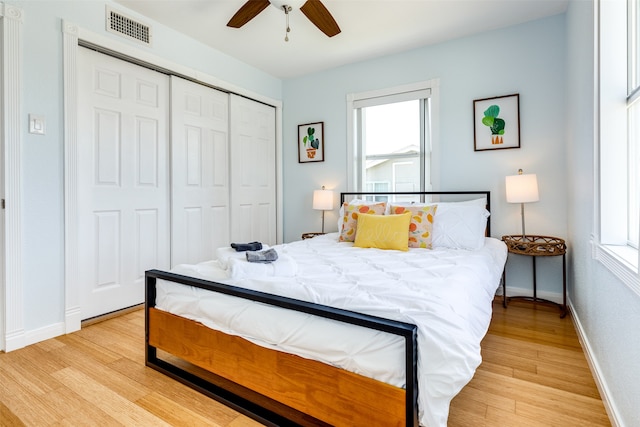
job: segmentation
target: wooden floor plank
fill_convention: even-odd
[[[543,422],[524,416],[497,408],[489,407],[487,413],[484,426],[489,427],[551,427],[551,426]],[[580,426],[577,423],[575,427]]]
[[[94,405],[87,404],[87,401],[76,393],[72,392],[67,387],[63,387],[48,393],[41,398],[45,401],[49,402],[51,406],[55,407],[57,412],[60,414],[59,421],[52,423],[52,425],[61,426],[75,426],[94,425],[102,427],[120,425],[115,419]]]
[[[38,395],[34,394],[29,390],[27,385],[15,380],[15,377],[9,377],[4,369],[0,371],[0,399],[7,410],[7,412],[12,414],[26,425],[31,426],[36,426],[45,425],[60,418],[55,406],[51,406],[45,399],[41,399]]]
[[[512,397],[491,393],[477,388],[473,386],[469,386],[464,388],[455,399],[451,402],[451,413],[455,414],[459,408],[462,409],[466,409],[469,402],[479,402],[485,405],[485,414],[486,412],[486,407],[490,406],[496,408],[513,413],[515,413],[515,408],[516,402]]]
[[[89,356],[97,362],[105,364],[121,358],[122,356],[112,350],[109,344],[104,345],[96,344],[82,336],[81,331],[55,338],[68,346],[61,347],[56,351],[61,351],[65,349],[69,349],[80,352]]]
[[[0,402],[0,422],[2,426],[9,427],[21,427],[25,426],[25,425],[16,414],[13,413],[4,403]]]
[[[49,340],[0,356],[0,425],[9,427],[38,426],[109,426],[154,425],[232,427],[256,427],[260,424],[208,397],[144,365],[144,311],[138,310],[84,327],[81,331]],[[482,345],[483,361],[470,383],[452,400],[448,427],[490,427],[611,426],[570,318],[559,319],[557,308],[513,302],[504,310],[499,299],[495,303],[491,325]]]
[[[166,376],[156,371],[145,366],[126,359],[115,362],[109,366],[114,370],[160,394],[164,397],[180,405],[182,405],[201,416],[221,425],[226,425],[238,417],[238,413],[234,410],[176,381],[169,381]]]
[[[42,395],[62,385],[48,373],[42,370],[40,365],[36,359],[32,359],[25,357],[25,353],[21,352],[12,355],[8,362],[0,365],[0,370],[5,371],[7,377],[20,384],[31,393],[37,396]]]
[[[528,404],[525,402],[518,402],[516,409],[516,414],[528,418],[545,426],[572,426],[589,427],[602,426],[604,422],[609,422],[607,420],[589,417],[590,414],[582,413],[575,411],[570,412],[560,411],[552,407],[542,407]],[[563,405],[565,409],[567,408]]]
[[[150,425],[161,427],[170,425],[150,412],[146,411],[124,397],[116,391],[111,389],[72,367],[60,370],[52,375],[63,382],[67,388],[83,398],[91,405],[100,409],[124,425],[139,426]]]
[[[172,425],[177,425],[182,424],[194,427],[203,427],[207,426],[222,427],[220,424],[213,422],[182,405],[158,393],[150,393],[136,402],[138,405]]]
[[[227,427],[255,427],[262,426],[262,424],[243,416],[237,416],[232,422],[227,425]]]

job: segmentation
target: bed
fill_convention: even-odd
[[[489,325],[493,297],[501,279],[507,252],[503,242],[490,237],[488,215],[490,192],[466,192],[374,193],[343,193],[339,232],[274,247],[280,258],[272,264],[251,264],[229,248],[219,248],[217,259],[196,265],[180,265],[168,272],[153,270],[146,272],[146,364],[268,425],[407,426],[446,426],[449,402],[470,379],[480,362],[480,343]],[[388,251],[366,241],[369,220],[377,227],[371,236],[379,237],[382,223],[386,231],[391,221],[405,221],[403,214],[410,218],[407,238],[413,248]],[[421,223],[429,218],[428,233]],[[353,214],[367,211],[372,215]]]

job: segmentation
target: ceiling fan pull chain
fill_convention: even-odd
[[[289,41],[288,34],[290,32],[289,19],[289,13],[292,9],[292,7],[288,5],[283,5],[282,7],[285,13],[286,17],[286,28],[285,39],[283,39],[287,42]]]

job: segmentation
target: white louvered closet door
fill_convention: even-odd
[[[230,127],[231,185],[231,240],[237,242],[245,242],[258,241],[272,245],[276,243],[276,165],[275,108],[258,102],[235,95],[230,95],[231,107]]]
[[[229,94],[176,77],[172,77],[172,238],[172,266],[188,262],[189,264],[215,259],[215,248],[229,245],[229,144]]]
[[[85,48],[79,48],[78,81],[79,106],[78,113],[78,239],[80,298],[83,319],[142,303],[144,299],[144,271],[151,268],[169,268],[169,192],[168,169],[169,78],[165,75]]]

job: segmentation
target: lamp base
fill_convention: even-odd
[[[524,203],[521,203],[521,213],[522,231],[522,235],[523,241],[526,241],[525,224],[524,205]]]

